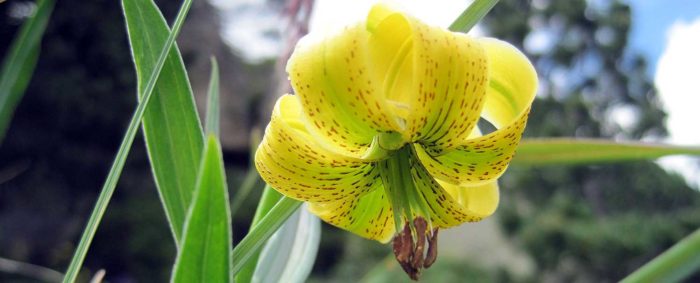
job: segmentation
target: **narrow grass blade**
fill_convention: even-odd
[[[251,222],[249,234],[251,233],[253,229],[270,211],[282,198],[284,196],[266,184],[260,199],[253,218]],[[234,272],[235,276],[235,281],[238,283],[250,283],[258,261],[260,251],[255,249],[246,263],[242,266],[240,271]],[[262,240],[261,247],[265,240]],[[240,246],[242,242],[238,244]],[[236,196],[240,195],[240,193]]]
[[[650,282],[679,282],[684,279],[693,274],[700,269],[700,228],[693,233],[685,238],[657,257],[637,270],[621,281],[624,283]]]
[[[208,134],[210,133],[215,135],[216,137],[220,136],[220,106],[219,99],[220,95],[219,86],[219,73],[218,64],[215,58],[212,56],[211,61],[212,66],[211,71],[209,86],[207,100],[206,130]]]
[[[95,207],[92,212],[85,229],[67,270],[63,282],[74,282],[83,263],[85,256],[108,204],[114,192],[119,177],[123,169],[125,161],[135,137],[147,106],[151,98],[154,87],[168,55],[181,28],[185,18],[192,4],[192,0],[185,0],[178,13],[172,31],[163,45],[159,54],[158,60],[150,76],[143,92],[143,96],[136,109],[133,115],[106,180],[102,188]]]
[[[298,209],[270,239],[266,243],[260,254],[253,277],[252,282],[256,283],[271,282],[306,282],[314,264],[320,242],[321,230],[321,226],[320,219],[311,213],[306,209]]]
[[[618,142],[600,139],[550,138],[552,139],[523,139],[511,164],[524,165],[570,164],[603,163],[652,159],[670,155],[686,154],[691,155],[700,155],[700,147],[676,146],[660,144],[654,144],[635,142]]]
[[[468,32],[474,26],[498,3],[498,0],[475,0],[463,13],[459,15],[457,19],[449,26],[449,30],[453,31],[464,32]]]
[[[165,61],[161,74],[154,89],[152,100],[143,118],[143,131],[156,184],[177,245],[181,237],[181,233],[195,186],[197,167],[201,159],[203,144],[202,130],[196,110],[191,88],[182,59],[175,44]],[[153,0],[122,0],[124,12],[138,79],[139,97],[143,97],[148,80],[156,65],[159,53],[170,32],[166,22]]]
[[[232,272],[234,275],[239,272],[248,261],[262,246],[265,242],[285,221],[302,203],[302,202],[286,197],[282,197],[277,203],[244,238],[232,251]]]
[[[34,15],[28,18],[26,22],[22,25],[21,29],[15,39],[11,44],[9,51],[4,60],[0,72],[0,144],[5,135],[15,109],[21,99],[33,73],[39,55],[41,39],[48,22],[54,4],[54,0],[38,0]]]
[[[231,231],[231,223],[228,193],[225,177],[224,166],[220,146],[215,136],[209,135],[199,170],[195,194],[184,226],[182,244],[173,271],[172,282],[231,282],[230,269]]]

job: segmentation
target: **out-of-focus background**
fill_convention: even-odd
[[[62,271],[66,269],[136,103],[136,82],[119,1],[62,0],[57,3],[45,35],[37,68],[0,148],[0,282],[37,282],[10,269],[4,258]],[[700,91],[695,67],[700,65],[700,2],[679,0],[575,1],[534,0],[530,1],[502,0],[473,33],[501,38],[521,48],[534,62],[542,82],[525,135],[529,137],[599,137],[621,140],[663,141],[682,144],[700,144],[697,128]],[[700,226],[700,198],[697,160],[676,158],[655,162],[638,162],[589,166],[552,166],[533,168],[512,166],[501,180],[502,202],[495,217],[442,232],[439,262],[423,274],[424,282],[615,282]],[[289,43],[305,31],[306,19],[315,32],[363,18],[371,1],[343,1],[317,0],[310,14],[303,7],[309,0],[196,0],[178,41],[201,110],[207,85],[210,55],[219,60],[222,82],[222,142],[232,196],[249,168],[249,151],[252,129],[263,126],[274,100],[284,87],[277,57],[289,51]],[[116,192],[87,257],[85,267],[91,273],[104,268],[108,282],[164,282],[168,279],[176,252],[152,178],[142,140],[137,138]],[[321,244],[310,282],[394,282],[408,279],[393,262],[390,247],[358,237],[324,224]],[[403,8],[431,24],[447,26],[470,1],[406,1]],[[3,57],[20,24],[34,7],[32,0],[7,0],[0,3],[0,53]],[[233,220],[234,243],[246,234],[260,191],[251,194]],[[156,2],[168,19],[172,20],[181,2],[160,0]],[[52,272],[44,272],[48,278],[56,278]],[[689,282],[700,280],[698,273]]]

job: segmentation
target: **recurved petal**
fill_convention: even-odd
[[[379,179],[378,172],[371,163],[358,159],[347,157],[324,149],[307,131],[301,119],[301,109],[297,96],[283,95],[276,103],[270,123],[267,128],[264,138],[256,152],[255,159],[256,166],[262,178],[274,188],[289,197],[304,201],[321,202],[329,202],[351,197],[358,197],[372,190]]]
[[[379,241],[385,243],[391,239],[395,231],[393,212],[389,201],[385,194],[385,190],[380,187],[358,198],[348,198],[334,202],[318,203],[311,202],[309,206],[309,210],[328,223],[338,227],[352,232],[366,238]]]
[[[485,217],[493,214],[498,206],[499,200],[499,188],[496,180],[480,185],[470,186],[466,185],[460,186],[437,180],[438,182],[455,200],[458,204],[464,207],[468,210]]]
[[[494,211],[489,211],[489,206],[493,206],[497,205],[498,199],[497,191],[494,205],[492,192],[483,191],[479,192],[461,192],[454,187],[444,187],[426,171],[423,166],[417,164],[412,166],[411,173],[419,193],[419,198],[428,206],[431,223],[441,228],[447,228],[461,224],[465,222],[474,222],[479,221],[490,215]],[[479,201],[487,201],[492,203],[478,204]],[[482,187],[490,190],[489,184]],[[469,197],[473,197],[470,201]]]
[[[298,44],[287,65],[287,69],[294,91],[300,98],[306,118],[309,133],[337,153],[357,158],[366,157],[373,140],[378,134],[399,130],[398,122],[389,111],[388,102],[382,98],[380,93],[383,77],[378,77],[370,69],[374,63],[370,59],[368,44],[370,34],[362,23],[348,27],[342,32],[319,41],[312,41],[314,38],[305,38]]]
[[[429,26],[415,19],[400,13],[392,11],[381,5],[376,5],[368,17],[368,27],[372,32],[370,39],[370,52],[372,61],[377,63],[373,69],[380,76],[384,76],[382,95],[391,103],[393,112],[403,121],[405,129],[401,132],[406,140],[416,141],[429,146],[430,150],[436,153],[456,147],[460,141],[466,138],[478,120],[484,100],[488,75],[485,51],[477,41],[463,34],[451,32],[441,28]]]
[[[487,52],[489,68],[489,85],[485,101],[483,117],[494,125],[498,129],[487,135],[465,140],[453,150],[440,155],[434,153],[422,147],[417,147],[418,154],[428,170],[435,177],[453,184],[472,185],[484,184],[497,178],[504,172],[513,156],[518,145],[524,130],[531,104],[534,99],[537,87],[537,77],[534,68],[526,57],[512,45],[496,39],[480,39],[480,43]]]

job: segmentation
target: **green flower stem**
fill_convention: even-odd
[[[621,283],[652,282],[678,282],[691,275],[700,268],[700,228],[673,246],[662,254],[646,264],[622,280]]]
[[[497,4],[498,0],[475,0],[463,13],[459,15],[457,19],[449,26],[449,30],[457,32],[468,32],[478,22]]]
[[[192,4],[192,0],[185,0],[182,5],[178,13],[171,32],[168,37],[161,51],[156,65],[148,81],[143,94],[143,98],[138,105],[133,115],[106,180],[82,236],[74,255],[64,277],[63,282],[75,282],[75,281],[98,226],[106,210],[108,204],[113,194],[120,175],[144,114],[151,97],[160,72],[163,67],[167,57],[182,26],[185,18]]]

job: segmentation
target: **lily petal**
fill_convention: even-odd
[[[460,205],[473,212],[481,215],[485,217],[493,214],[498,206],[499,200],[499,188],[496,180],[481,185],[471,186],[459,186],[437,180],[438,182]]]
[[[322,203],[310,203],[309,210],[328,223],[338,227],[352,232],[366,238],[379,241],[385,243],[391,239],[395,231],[393,212],[389,200],[385,194],[385,190],[380,188],[357,198],[350,198],[332,202]]]
[[[381,88],[381,78],[374,76],[370,68],[373,63],[369,58],[368,43],[370,34],[362,23],[347,28],[341,33],[324,39],[320,42],[310,42],[312,38],[305,38],[300,41],[288,62],[287,69],[292,85],[302,104],[307,121],[307,127],[314,138],[320,141],[322,145],[333,151],[350,157],[361,158],[368,156],[373,140],[380,134],[399,130],[396,119],[388,112],[389,106],[378,92]]]
[[[479,192],[461,192],[462,188],[456,188],[452,185],[444,188],[437,180],[433,178],[427,170],[415,160],[416,163],[412,167],[411,173],[418,190],[419,196],[429,209],[429,217],[432,224],[440,228],[447,228],[459,225],[465,222],[474,222],[479,221],[490,215],[494,211],[489,211],[489,206],[494,206],[493,192],[487,191],[492,189],[489,185],[485,185],[486,190]],[[497,186],[496,189],[496,194],[495,205],[498,201],[497,194]],[[484,201],[489,203],[480,204],[479,201]],[[469,200],[470,196],[474,200]]]
[[[442,28],[432,27],[401,13],[394,12],[382,5],[375,5],[368,18],[368,29],[373,32],[369,42],[372,62],[377,76],[384,76],[382,94],[391,103],[394,114],[404,120],[405,128],[402,132],[405,140],[423,143],[436,153],[456,147],[468,136],[479,117],[484,101],[488,76],[486,54],[478,41],[463,34],[451,32]]]
[[[456,185],[476,185],[488,183],[500,176],[504,172],[513,156],[524,130],[531,104],[534,99],[537,87],[537,76],[534,68],[524,55],[514,47],[506,42],[494,39],[480,39],[479,43],[484,47],[487,53],[489,66],[489,84],[484,109],[484,117],[495,126],[497,130],[485,136],[465,140],[454,150],[438,155],[420,146],[416,147],[418,155],[430,173],[435,177]]]
[[[302,120],[301,107],[297,96],[285,95],[278,99],[263,140],[256,153],[255,164],[262,178],[275,189],[288,196],[302,201],[323,202],[329,202],[351,197],[358,197],[372,190],[379,179],[379,174],[372,164],[363,160],[348,157],[326,150],[318,145],[306,130]]]

